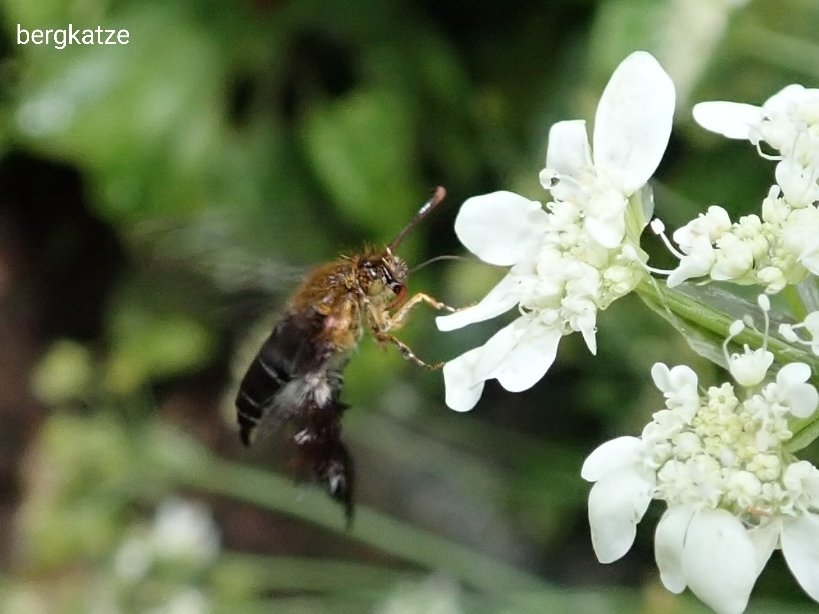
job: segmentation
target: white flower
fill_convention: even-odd
[[[220,540],[218,531],[209,511],[203,504],[173,497],[162,502],[159,507],[152,527],[151,538],[154,551],[159,558],[184,560],[196,564],[206,564],[212,561],[218,554]]]
[[[812,352],[816,355],[819,355],[819,311],[815,311],[808,314],[805,318],[803,322],[793,325],[785,324],[781,324],[779,328],[779,333],[788,341],[792,343],[799,343],[810,347]],[[803,328],[806,329],[811,338],[808,340],[799,337],[796,331]]]
[[[779,153],[775,156],[768,156],[779,161],[776,170],[776,178],[786,202],[793,208],[807,207],[815,204],[819,197],[819,96],[819,89],[807,89],[800,85],[794,84],[784,88],[759,107],[743,104],[719,101],[699,103],[693,109],[694,118],[705,128],[732,138],[747,139],[759,147],[762,140]]]
[[[652,368],[651,372],[652,378],[656,386],[664,395],[668,408],[677,411],[682,415],[692,417],[699,405],[698,379],[695,372],[687,366],[678,366],[671,369],[661,363],[656,363]]]
[[[119,547],[115,554],[113,565],[116,575],[126,580],[133,581],[139,580],[146,575],[153,561],[153,553],[150,541],[141,531],[135,530]]]
[[[496,317],[517,306],[521,315],[482,345],[448,362],[444,368],[447,405],[459,411],[470,410],[480,398],[485,380],[495,379],[510,392],[528,389],[542,378],[553,362],[561,336],[579,330],[591,352],[596,352],[596,314],[621,296],[631,291],[647,272],[637,260],[639,235],[651,214],[638,199],[628,200],[648,181],[658,165],[669,139],[674,105],[674,85],[653,57],[644,52],[635,52],[619,65],[602,95],[596,116],[592,150],[582,120],[559,122],[550,131],[546,165],[540,179],[554,200],[545,206],[510,192],[497,192],[467,199],[456,218],[455,231],[463,245],[487,263],[511,267],[505,277],[477,304],[436,320],[440,329],[447,331]]]
[[[220,544],[219,532],[207,507],[200,503],[186,500],[176,497],[170,497],[162,502],[157,509],[153,522],[150,526],[140,523],[132,527],[115,554],[113,565],[115,573],[122,579],[135,582],[145,577],[156,561],[169,561],[200,567],[211,564],[218,555]]]
[[[589,518],[593,547],[600,562],[609,563],[622,557],[632,546],[636,528],[652,498],[666,501],[667,508],[655,530],[655,556],[663,585],[676,594],[688,588],[718,613],[741,613],[747,605],[752,588],[773,550],[779,546],[796,580],[813,599],[819,601],[819,471],[808,462],[795,460],[782,446],[792,435],[787,426],[787,418],[811,416],[816,410],[819,394],[807,381],[811,370],[803,362],[783,366],[774,381],[759,391],[756,380],[738,397],[730,384],[710,388],[700,397],[695,373],[683,365],[670,369],[659,363],[651,370],[654,381],[666,398],[665,408],[657,412],[640,437],[621,437],[600,445],[585,461],[580,475],[594,484],[589,496]]]
[[[814,275],[819,275],[819,209],[813,206],[794,210],[782,224],[782,245],[793,257],[794,261],[800,264]]]
[[[738,518],[724,509],[698,509],[693,506],[682,505],[668,508],[658,524],[655,535],[655,555],[662,583],[671,592],[680,593],[687,587],[718,613],[739,613],[745,610],[755,581],[776,545],[777,534],[772,528],[748,530]]]
[[[801,418],[807,418],[813,413],[819,401],[816,390],[811,384],[807,383],[811,376],[811,371],[806,363],[790,363],[782,368],[779,372],[776,379],[776,390],[779,395],[778,401],[789,410],[792,415]]]
[[[657,478],[651,469],[645,466],[647,447],[641,439],[633,437],[621,437],[602,444],[586,460],[580,473],[584,480],[595,482],[589,496],[589,518],[593,548],[600,562],[609,563],[619,559],[631,548],[636,534],[636,526],[642,518],[653,496]]]
[[[716,262],[716,252],[713,245],[724,234],[731,228],[731,221],[725,209],[715,205],[709,207],[706,214],[701,214],[695,219],[673,233],[673,238],[683,252],[679,255],[681,264],[672,272],[667,281],[669,287],[675,287],[685,280],[690,278],[703,276],[709,274]]]
[[[748,104],[722,101],[710,101],[696,104],[693,109],[694,118],[700,125],[709,130],[733,139],[746,139],[757,146],[763,140],[786,157],[791,157],[815,153],[809,151],[810,141],[800,141],[809,126],[814,125],[819,121],[819,89],[807,89],[796,83],[784,88],[770,98],[760,107]]]
[[[672,248],[672,253],[680,259],[680,263],[670,274],[667,281],[669,287],[674,287],[689,279],[707,276],[716,281],[731,281],[742,285],[755,284],[762,285],[768,293],[780,292],[786,285],[800,283],[811,272],[819,273],[819,211],[813,207],[792,210],[779,195],[779,188],[775,185],[763,203],[763,213],[771,217],[745,216],[718,235],[709,235],[700,230],[702,217],[696,219],[674,233],[674,238],[678,241],[680,253]]]
[[[680,265],[669,275],[668,284],[672,287],[688,279],[707,276],[714,280],[763,285],[768,293],[780,292],[786,285],[799,283],[810,273],[819,274],[819,109],[819,89],[807,89],[799,85],[789,85],[760,106],[719,101],[698,103],[693,110],[694,118],[705,128],[731,138],[748,140],[760,149],[763,141],[777,153],[761,155],[777,161],[775,174],[777,185],[773,186],[762,204],[762,219],[752,214],[731,225],[725,214],[715,233],[709,231],[701,216],[673,234],[682,252],[671,251],[680,259]]]
[[[752,350],[745,344],[743,354],[736,353],[728,355],[727,347],[730,341],[745,329],[745,325],[741,320],[734,321],[729,330],[729,335],[723,345],[724,355],[732,378],[742,386],[751,387],[762,382],[774,360],[774,355],[764,347]],[[765,310],[766,322],[768,322],[767,310]]]

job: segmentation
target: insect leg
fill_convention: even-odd
[[[372,334],[379,343],[390,343],[397,347],[405,359],[409,360],[422,367],[432,370],[442,369],[444,362],[428,363],[416,356],[414,352],[402,341],[388,332],[401,327],[410,311],[417,305],[424,302],[436,309],[454,312],[455,309],[424,293],[416,293],[398,308],[394,314],[390,314],[386,311],[381,311],[374,309],[371,304],[368,309],[368,315]]]
[[[424,293],[416,293],[398,308],[396,312],[390,316],[386,323],[385,330],[389,330],[398,328],[403,325],[404,321],[411,310],[417,305],[423,302],[438,310],[443,310],[451,312],[457,311],[456,309]]]
[[[445,362],[432,363],[428,363],[417,357],[411,349],[406,344],[396,337],[386,332],[377,330],[372,333],[378,342],[388,342],[396,346],[405,359],[409,360],[420,366],[430,370],[439,370],[444,366]]]

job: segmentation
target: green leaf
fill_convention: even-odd
[[[122,393],[132,392],[152,379],[182,374],[203,364],[209,358],[213,341],[207,330],[198,322],[183,314],[165,313],[155,313],[137,304],[126,304],[117,309],[111,327],[113,346],[108,367],[108,384],[114,391]]]
[[[91,353],[82,344],[69,340],[60,340],[53,343],[44,357],[37,366],[32,376],[32,387],[37,397],[43,402],[54,405],[71,400],[80,399],[89,392],[94,375]]]
[[[104,19],[130,32],[129,44],[112,46],[70,46],[60,51],[48,46],[26,46],[18,48],[23,57],[15,122],[24,142],[51,155],[63,156],[87,169],[98,182],[98,203],[107,217],[132,219],[135,214],[146,211],[189,210],[205,197],[201,179],[221,138],[225,64],[214,38],[191,18],[181,18],[180,9],[152,5],[150,11],[133,10]]]
[[[405,219],[415,203],[414,192],[416,168],[413,162],[413,149],[412,124],[405,105],[402,100],[383,90],[358,92],[347,98],[317,106],[306,118],[301,131],[306,154],[319,181],[350,222],[363,228],[371,236],[384,226],[383,220]],[[389,223],[393,229],[400,224]]]

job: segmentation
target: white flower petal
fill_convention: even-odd
[[[783,391],[790,413],[797,417],[806,418],[812,415],[819,403],[819,394],[814,386],[806,382],[811,376],[810,367],[804,363],[797,362],[785,365],[778,373],[776,379],[777,384]]]
[[[665,391],[671,388],[672,386],[671,370],[663,363],[655,363],[651,369],[651,375],[656,387],[661,391]]]
[[[817,198],[817,188],[815,171],[812,165],[804,166],[804,161],[786,157],[777,164],[775,172],[776,181],[781,190],[783,198],[789,203],[795,206],[798,202],[803,206],[810,206]]]
[[[728,511],[721,509],[704,509],[694,514],[689,524],[683,551],[683,571],[688,585],[696,596],[719,614],[741,614],[747,606],[751,591],[758,575],[756,551],[741,522]]]
[[[656,528],[654,544],[655,557],[660,574],[661,581],[668,590],[677,594],[681,593],[687,585],[682,563],[683,551],[687,529],[694,512],[692,508],[685,506],[673,506],[668,508],[661,518]]]
[[[716,259],[716,252],[707,237],[698,237],[692,242],[690,252],[681,259],[679,264],[668,277],[667,282],[668,287],[673,288],[678,286],[683,282],[689,279],[708,275],[714,266]]]
[[[802,588],[814,600],[819,601],[819,515],[806,513],[796,517],[784,519],[781,537],[782,551],[788,566]]]
[[[541,180],[545,188],[550,190],[554,198],[561,200],[569,200],[572,194],[580,188],[574,180],[581,177],[592,168],[592,161],[585,120],[569,120],[555,123],[551,128],[549,134],[546,161],[547,178],[551,178],[551,171],[559,175],[557,184],[553,185],[544,181],[544,174],[541,174]]]
[[[761,573],[774,550],[778,546],[781,527],[779,520],[775,519],[761,525],[752,529],[747,530],[746,533],[753,544],[756,555],[757,571],[757,575]]]
[[[807,418],[811,416],[816,409],[819,402],[819,393],[811,384],[805,383],[792,386],[788,391],[787,400],[790,413],[796,417],[801,418]]]
[[[675,100],[674,84],[654,57],[645,52],[638,51],[628,56],[615,70],[601,97],[595,118],[593,142],[593,155],[596,168],[617,179],[623,194],[630,195],[647,182],[658,166],[666,149],[671,131]]]
[[[562,335],[558,328],[545,326],[536,320],[528,318],[520,318],[516,321],[527,324],[525,331],[498,367],[490,372],[490,376],[496,378],[505,389],[511,392],[519,392],[530,388],[542,378],[554,362],[558,345]]]
[[[470,198],[463,203],[455,221],[455,232],[462,244],[482,260],[488,263],[498,265],[511,265],[520,261],[526,253],[539,245],[542,239],[542,231],[547,220],[547,215],[540,204],[508,191],[499,191],[492,193]]]
[[[791,84],[786,86],[767,100],[764,104],[764,111],[766,115],[781,114],[785,114],[796,104],[797,104],[804,95],[806,91],[805,87],[800,84]]]
[[[697,375],[691,368],[686,365],[678,365],[670,369],[663,363],[655,363],[652,367],[651,372],[652,378],[657,388],[664,393],[669,394],[678,394],[683,393],[696,395],[698,390],[698,379]]]
[[[695,121],[708,130],[732,139],[745,139],[752,140],[756,127],[762,119],[762,108],[747,104],[722,101],[710,101],[695,104],[692,111]]]
[[[773,353],[762,348],[751,351],[746,347],[744,354],[733,354],[728,359],[728,365],[731,375],[738,384],[748,387],[758,385],[766,376],[768,370],[772,364],[774,359]]]
[[[805,497],[811,500],[811,504],[815,507],[819,501],[819,470],[811,462],[802,460],[791,463],[786,469],[783,475],[783,484],[791,490],[795,490]]]
[[[515,277],[508,274],[476,304],[460,310],[450,315],[436,317],[436,324],[441,331],[451,331],[468,325],[477,322],[488,320],[509,310],[519,302],[521,296],[517,293],[518,283]]]
[[[493,373],[502,367],[503,362],[507,360],[510,353],[525,334],[528,328],[529,318],[521,316],[497,332],[482,346],[483,350],[476,368],[481,374],[483,379],[490,379],[494,377]]]
[[[468,351],[462,355],[446,363],[443,370],[446,390],[446,402],[449,407],[457,411],[467,411],[473,408],[481,396],[485,380],[494,378],[493,371],[503,368],[503,363],[526,332],[528,319],[521,317],[497,332],[483,345]]]
[[[584,227],[591,237],[604,248],[611,249],[617,248],[622,242],[625,231],[625,219],[624,214],[627,202],[624,198],[622,206],[608,211],[602,216],[588,216],[585,220]]]
[[[476,367],[479,362],[483,348],[479,347],[469,351],[445,364],[443,368],[443,373],[445,385],[445,401],[448,407],[456,411],[464,412],[472,409],[480,398],[484,387],[484,379],[476,372]]]
[[[631,436],[622,436],[606,442],[597,447],[585,460],[581,470],[581,477],[585,480],[592,482],[598,481],[612,471],[618,471],[629,465],[633,465],[639,462],[644,452],[643,442],[639,438]]]
[[[646,475],[636,470],[625,470],[608,474],[594,485],[589,495],[588,511],[592,542],[596,556],[601,563],[610,563],[620,558],[630,549],[636,534],[636,525],[642,518],[650,502],[655,483]]]
[[[794,363],[789,363],[782,367],[779,371],[776,378],[777,383],[781,386],[790,386],[806,382],[811,377],[811,369],[806,363],[796,362]]]

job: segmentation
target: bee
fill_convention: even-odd
[[[408,298],[407,282],[410,271],[405,261],[394,253],[409,232],[443,200],[446,192],[439,186],[413,219],[390,244],[380,249],[367,248],[360,254],[341,257],[312,271],[295,292],[241,381],[235,402],[241,442],[248,447],[262,421],[270,422],[274,428],[286,425],[293,428],[292,440],[296,447],[296,463],[301,473],[309,473],[314,481],[323,483],[330,497],[344,506],[348,527],[353,517],[354,466],[351,456],[341,437],[341,417],[348,406],[339,400],[343,387],[343,369],[366,330],[382,345],[393,344],[405,358],[426,369],[440,369],[444,363],[430,364],[418,358],[408,346],[391,333],[402,325],[413,308],[423,302],[438,310],[455,310],[422,292]]]

